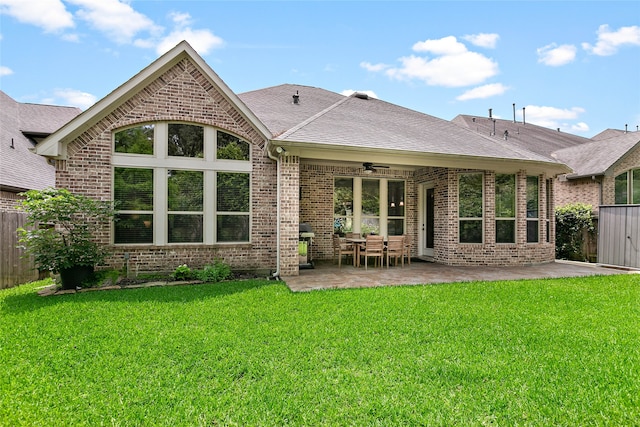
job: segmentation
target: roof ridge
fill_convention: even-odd
[[[321,117],[337,107],[347,101],[350,97],[345,96],[344,98],[331,105],[323,110],[308,118],[297,125],[289,129],[281,134],[276,137],[278,138],[285,138],[307,125]]]

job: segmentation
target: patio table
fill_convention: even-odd
[[[367,243],[366,242],[366,238],[358,238],[348,237],[344,240],[349,243],[354,243],[355,247],[356,267],[360,267],[360,250],[362,249],[362,245]],[[384,237],[385,246],[388,240],[387,237]]]

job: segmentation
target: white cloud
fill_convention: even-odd
[[[586,123],[582,122],[581,122],[573,124],[570,128],[572,132],[581,133],[585,133],[589,131],[590,130],[589,126]]]
[[[598,38],[596,44],[592,45],[588,43],[582,43],[582,47],[589,53],[601,56],[607,56],[615,54],[620,47],[627,45],[636,46],[640,46],[640,27],[636,26],[622,27],[615,31],[610,30],[609,26],[605,24],[600,26],[597,32]]]
[[[481,47],[493,49],[496,47],[497,42],[499,39],[499,35],[494,33],[488,34],[490,33],[478,33],[480,34],[467,35],[462,38],[468,41],[474,45]]]
[[[538,58],[538,62],[550,66],[561,66],[572,62],[575,60],[577,48],[572,45],[561,45],[559,46],[555,43],[553,43],[537,49]]]
[[[573,107],[569,109],[563,109],[554,107],[529,105],[525,107],[526,121],[532,123],[545,127],[556,129],[573,129],[573,126],[586,126],[586,124],[579,122],[575,124],[571,124],[571,121],[577,120],[581,114],[585,113],[585,109],[578,107]]]
[[[396,67],[383,64],[372,64],[368,62],[361,62],[360,66],[372,72],[383,72],[390,78],[400,80],[421,80],[431,86],[457,87],[473,85],[477,85],[498,74],[498,64],[490,58],[476,52],[469,51],[464,44],[460,42],[453,36],[448,36],[440,39],[429,39],[415,43],[412,48],[415,52],[432,54],[432,56],[414,54],[399,58],[401,65]]]
[[[496,83],[492,84],[489,84],[477,87],[470,90],[455,98],[460,101],[463,101],[475,99],[485,99],[490,97],[504,94],[509,88],[501,83]]]
[[[434,40],[430,39],[420,42],[415,43],[412,48],[415,52],[428,52],[437,55],[451,55],[462,54],[468,51],[465,45],[457,41],[456,37],[452,36],[442,38]]]
[[[13,70],[12,70],[8,67],[4,66],[0,66],[0,76],[7,76],[13,74]]]
[[[382,63],[376,64],[372,64],[368,62],[360,62],[360,67],[372,72],[377,72],[385,70],[386,69],[390,66]]]
[[[162,39],[156,47],[156,52],[160,55],[168,51],[183,40],[185,40],[201,55],[206,55],[213,49],[221,47],[224,45],[223,39],[215,35],[208,30],[194,30],[190,28],[185,28],[183,29],[177,29]]]
[[[65,6],[61,0],[0,0],[0,14],[5,14],[11,16],[21,22],[37,26],[41,28],[46,32],[59,32],[74,27],[73,17],[71,13],[67,11]]]
[[[430,59],[413,55],[401,58],[402,67],[389,69],[385,72],[389,77],[401,80],[419,79],[433,86],[458,87],[479,84],[498,73],[498,65],[490,59],[478,53],[472,52],[466,52],[458,54],[442,56],[434,59]]]
[[[57,89],[53,92],[56,98],[62,99],[61,105],[75,106],[84,110],[91,106],[96,102],[97,98],[93,95],[79,90],[71,89]]]
[[[373,91],[369,90],[357,90],[347,89],[340,92],[340,93],[345,96],[350,96],[357,92],[366,94],[371,98],[373,98],[378,99],[378,98],[377,94]]]
[[[160,32],[161,28],[154,24],[154,22],[146,16],[134,10],[129,4],[116,0],[67,0],[71,3],[77,5],[79,9],[76,14],[81,19],[87,21],[90,25],[103,33],[109,38],[117,43],[122,44],[131,43],[138,33],[145,32],[149,32],[152,34],[156,34]]]

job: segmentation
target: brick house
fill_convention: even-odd
[[[57,186],[105,200],[118,201],[119,221],[106,227],[97,238],[111,249],[106,265],[120,269],[127,258],[131,270],[171,270],[183,263],[197,267],[221,258],[235,269],[266,270],[277,276],[298,275],[299,223],[308,223],[314,232],[313,259],[332,259],[331,236],[337,232],[379,233],[384,235],[407,234],[413,236],[412,255],[451,265],[514,265],[554,261],[553,179],[572,170],[556,159],[462,127],[457,124],[356,93],[348,97],[319,88],[286,84],[236,95],[186,42],[182,42],[45,140],[36,152],[55,161]]]
[[[0,127],[3,141],[0,145],[0,211],[14,211],[20,199],[19,193],[32,189],[42,189],[55,186],[55,168],[44,158],[32,152],[38,142],[81,113],[80,109],[73,107],[57,106],[17,102],[5,93],[0,90]]]
[[[568,165],[574,171],[556,176],[554,184],[554,206],[562,206],[572,203],[584,203],[593,206],[596,216],[600,205],[629,204],[640,204],[640,132],[629,132],[625,130],[607,129],[590,139],[532,124],[514,120],[497,119],[490,117],[477,117],[466,115],[459,115],[451,121],[455,123],[491,137],[504,139],[516,147],[528,149],[542,155],[548,155]]]

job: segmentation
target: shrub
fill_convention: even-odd
[[[593,219],[592,206],[581,203],[575,203],[556,208],[556,258],[578,261],[587,261],[587,254],[584,253],[585,238],[587,238],[595,233],[595,227]]]
[[[203,269],[196,272],[196,277],[200,280],[204,282],[218,282],[227,279],[231,277],[232,273],[230,266],[221,261],[217,261],[212,265],[206,265]]]
[[[172,277],[176,280],[190,280],[194,278],[194,272],[185,264],[184,264],[177,267],[172,274]]]

